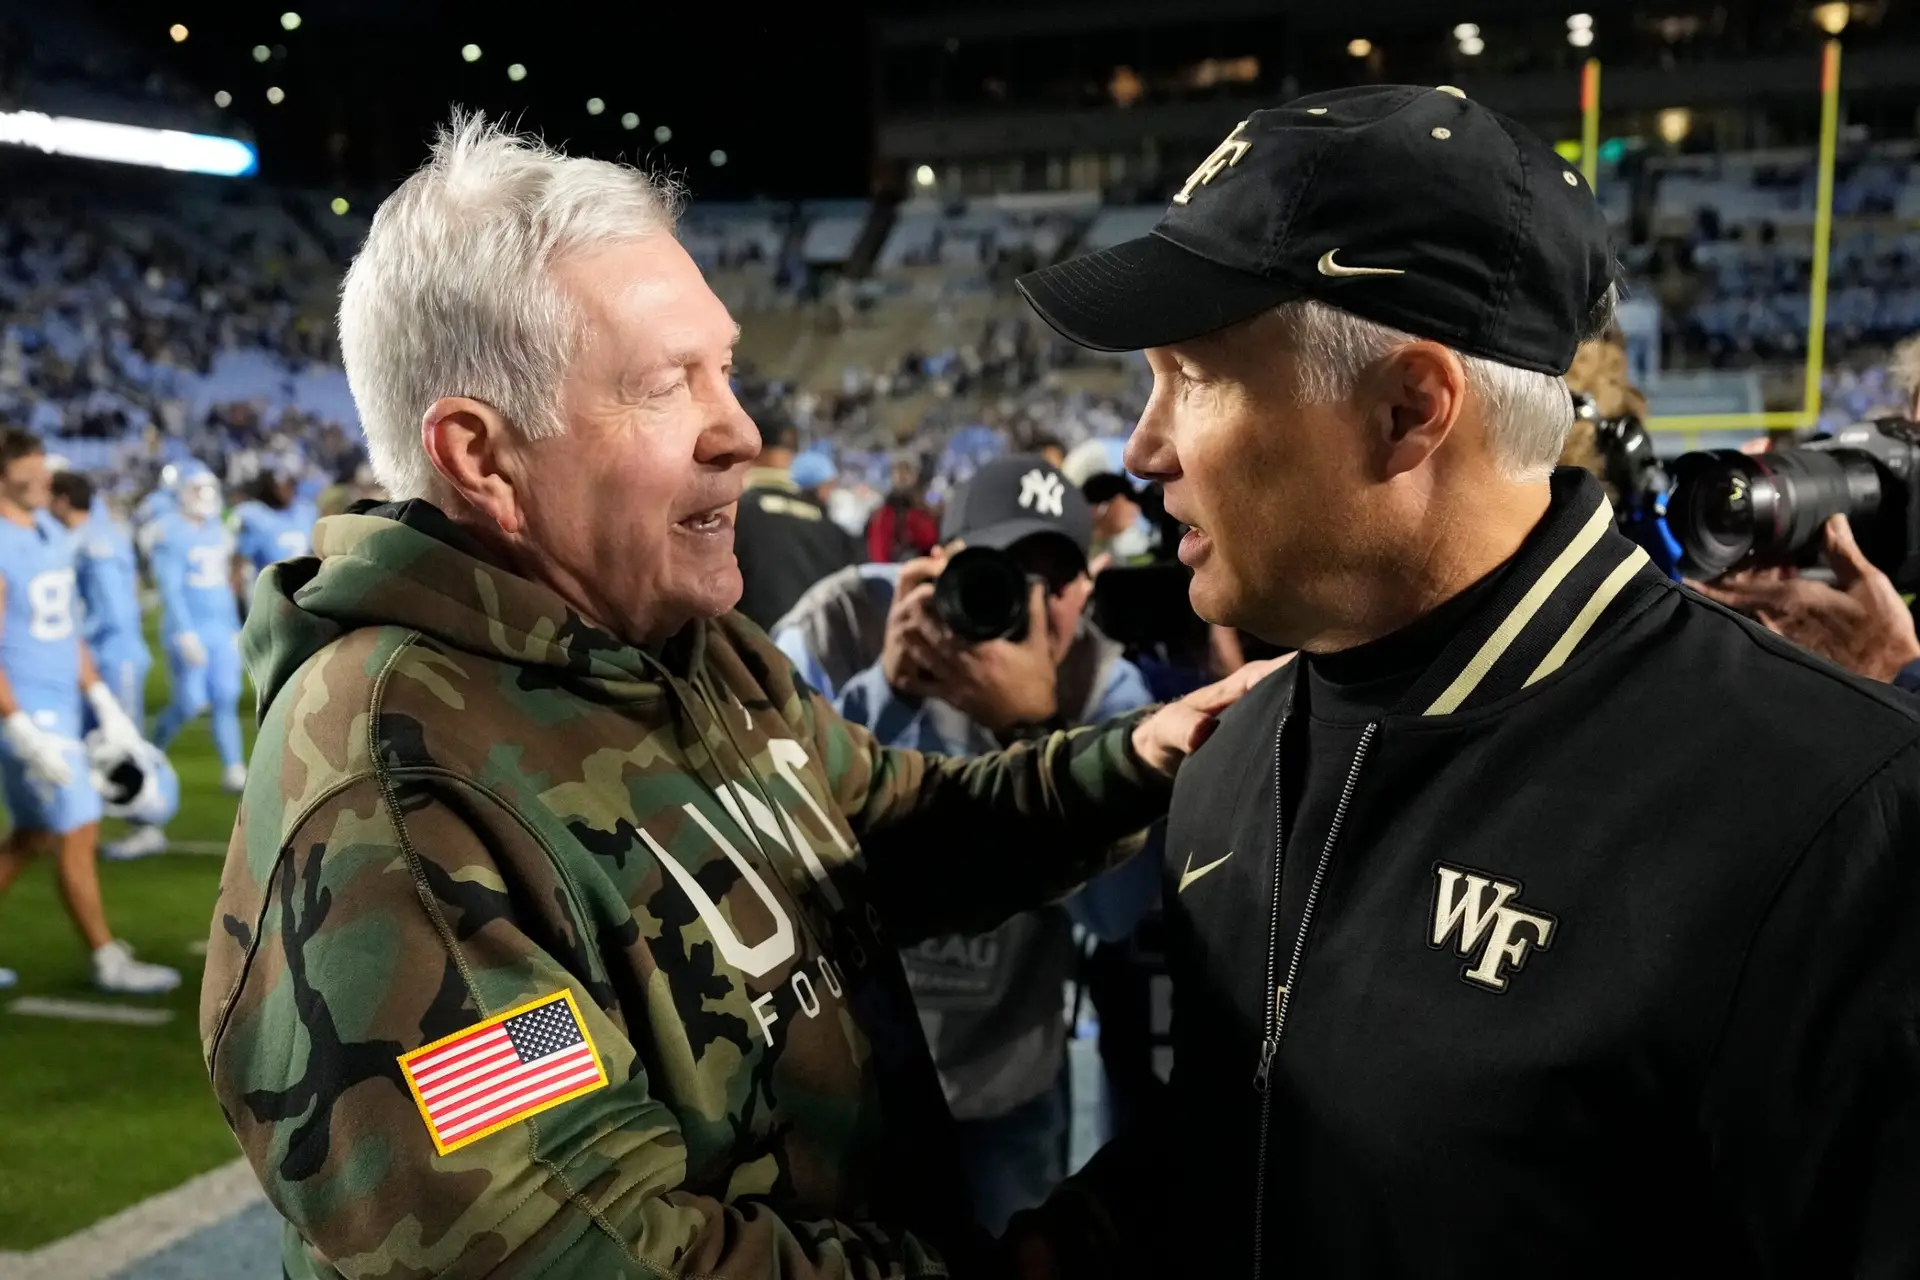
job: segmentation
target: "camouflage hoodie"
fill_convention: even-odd
[[[547,589],[495,567],[433,507],[413,503],[321,520],[313,557],[277,565],[258,585],[244,644],[263,723],[215,911],[202,1000],[203,1045],[221,1108],[289,1229],[284,1255],[289,1276],[914,1276],[969,1272],[980,1263],[948,1145],[950,1125],[898,963],[897,948],[938,932],[976,932],[1058,895],[1099,868],[1113,841],[1163,812],[1170,786],[1133,755],[1126,721],[960,762],[878,747],[806,687],[761,632],[734,615],[691,626],[653,655],[586,625]],[[455,1142],[430,1137],[427,1105],[402,1056],[564,992],[606,1080],[503,1128]]]

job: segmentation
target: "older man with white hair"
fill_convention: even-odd
[[[428,163],[381,208],[345,283],[340,320],[348,372],[380,480],[396,501],[320,520],[312,556],[275,565],[257,588],[244,646],[265,711],[216,910],[202,1000],[204,1047],[221,1108],[289,1229],[283,1262],[290,1276],[934,1276],[978,1268],[986,1243],[971,1236],[945,1107],[896,952],[930,933],[978,930],[1049,900],[1103,868],[1113,842],[1164,813],[1173,769],[1247,680],[1093,730],[1042,735],[969,762],[885,749],[833,713],[759,630],[730,611],[741,593],[732,518],[759,440],[728,385],[737,327],[673,236],[677,194],[666,183],[609,163],[568,158],[467,117],[443,132]]]
[[[1586,472],[1551,470],[1574,419],[1563,375],[1580,340],[1602,328],[1614,291],[1606,224],[1584,182],[1545,142],[1452,89],[1387,86],[1329,92],[1250,115],[1193,173],[1152,235],[1023,278],[1029,301],[1065,335],[1095,348],[1146,348],[1155,390],[1127,449],[1129,471],[1163,483],[1199,613],[1307,655],[1240,703],[1177,781],[1166,843],[1167,954],[1176,997],[1172,1115],[1163,1134],[1113,1146],[1012,1233],[1028,1274],[1248,1276],[1920,1275],[1920,716],[1903,696],[1849,676],[1662,577],[1628,539]]]

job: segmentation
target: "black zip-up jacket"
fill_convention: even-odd
[[[1394,710],[1363,724],[1315,725],[1304,799],[1285,797],[1297,672],[1269,679],[1232,710],[1178,778],[1166,846],[1167,953],[1175,990],[1174,1110],[1163,1132],[1113,1144],[1021,1229],[1044,1231],[1069,1274],[1317,1277],[1920,1276],[1920,717],[1905,694],[1853,678],[1665,579],[1614,529],[1603,497],[1584,473],[1557,473],[1550,513]]]

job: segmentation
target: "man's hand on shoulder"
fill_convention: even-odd
[[[1146,764],[1171,777],[1186,757],[1198,749],[1212,733],[1218,717],[1242,697],[1253,685],[1291,661],[1294,655],[1290,654],[1278,658],[1246,664],[1224,679],[1201,688],[1161,708],[1135,726],[1132,738],[1134,749]]]
[[[1769,629],[1848,670],[1878,681],[1891,681],[1905,665],[1920,658],[1920,642],[1911,613],[1887,575],[1870,563],[1857,545],[1845,515],[1835,515],[1826,524],[1826,557],[1836,578],[1833,586],[1795,575],[1792,570],[1752,570],[1728,575],[1712,583],[1689,583],[1710,598],[1755,618]]]

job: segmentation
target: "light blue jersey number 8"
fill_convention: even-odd
[[[72,606],[76,576],[70,568],[37,574],[27,585],[27,596],[31,613],[28,629],[32,639],[49,643],[70,637],[74,630]]]

